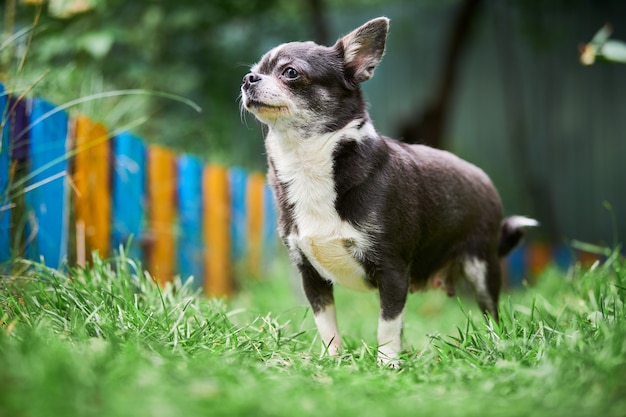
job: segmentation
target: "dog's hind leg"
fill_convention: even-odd
[[[397,272],[390,269],[385,269],[380,273],[386,275],[381,279],[377,280],[380,300],[380,313],[378,325],[378,360],[379,364],[389,366],[395,368],[399,367],[399,355],[401,351],[401,341],[404,309],[409,288],[409,279],[406,272]]]
[[[494,254],[493,259],[485,260],[475,256],[468,256],[463,259],[463,272],[466,278],[473,288],[480,308],[484,314],[490,313],[496,323],[499,321],[498,310],[498,302],[501,285],[501,272],[498,258]]]
[[[303,255],[302,259],[298,266],[301,274],[304,292],[312,308],[316,325],[323,344],[322,351],[322,355],[336,356],[341,348],[341,338],[339,334],[334,303],[333,288],[333,284],[319,275],[319,274]]]

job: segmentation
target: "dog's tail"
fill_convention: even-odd
[[[501,225],[500,239],[499,244],[498,253],[500,257],[506,256],[512,249],[516,247],[524,236],[525,228],[530,227],[535,227],[539,225],[539,221],[523,216],[511,216],[503,219]]]

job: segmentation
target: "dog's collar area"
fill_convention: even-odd
[[[336,144],[345,141],[352,141],[361,142],[370,139],[377,139],[379,135],[368,117],[364,117],[352,121],[342,128],[332,132],[323,133],[314,130],[307,126],[301,127],[295,126],[291,124],[287,126],[280,124],[269,125],[270,130],[266,140],[270,139],[272,149],[276,146],[288,148],[306,146],[309,151],[316,152],[308,148],[312,147],[317,148],[329,143]],[[312,145],[316,143],[319,145]]]

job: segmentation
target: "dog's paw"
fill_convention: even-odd
[[[401,361],[398,356],[397,352],[384,352],[379,350],[378,357],[377,361],[379,366],[394,369],[401,369]]]
[[[339,355],[341,348],[341,344],[332,342],[327,346],[325,345],[322,346],[321,357],[329,356],[330,357],[336,357]]]

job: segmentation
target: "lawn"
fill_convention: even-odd
[[[246,283],[232,300],[210,300],[178,281],[161,291],[133,260],[123,257],[95,262],[92,268],[61,273],[22,260],[14,264],[15,274],[0,279],[0,417],[56,416],[380,416],[390,415],[466,416],[626,416],[626,262],[616,254],[587,270],[576,265],[566,272],[551,270],[543,275],[536,286],[503,295],[501,302],[502,327],[488,325],[478,314],[472,298],[448,299],[440,291],[411,295],[406,315],[404,364],[400,371],[377,367],[375,338],[378,309],[376,295],[337,290],[338,317],[346,344],[342,355],[338,359],[320,358],[321,349],[312,318],[295,277],[284,267],[270,279]]]

